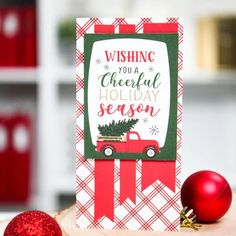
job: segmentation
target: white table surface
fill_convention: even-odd
[[[163,232],[143,231],[127,231],[121,230],[123,231],[101,230],[81,230],[76,227],[75,220],[75,205],[61,212],[55,216],[56,221],[57,220],[63,231],[63,236],[123,236],[159,236],[157,235],[166,236],[192,236],[190,235],[197,236],[236,236],[236,193],[233,196],[233,201],[230,209],[227,213],[219,222],[212,224],[204,224],[199,231],[195,231],[190,229],[181,228],[181,232],[175,233],[168,232],[162,233]],[[2,212],[0,215],[0,235],[3,235],[4,230],[9,221],[10,220],[2,220],[9,217],[12,218],[16,213]]]

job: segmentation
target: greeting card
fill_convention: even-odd
[[[181,161],[182,84],[181,72],[182,68],[182,47],[183,33],[182,22],[177,18],[156,19],[152,18],[77,18],[76,35],[77,40],[76,59],[77,72],[76,79],[76,103],[77,125],[76,129],[77,203],[77,225],[81,228],[93,228],[174,231],[179,231],[180,195],[180,182],[179,178]]]

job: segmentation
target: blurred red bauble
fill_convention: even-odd
[[[27,211],[25,212],[20,214],[13,218],[7,226],[4,233],[4,236],[62,236],[62,232],[60,227],[56,221],[49,215],[43,212],[39,211]]]
[[[208,223],[216,221],[222,217],[226,213],[230,207],[232,199],[232,192],[230,187],[228,183],[224,177],[217,173],[212,171],[204,170],[195,173],[188,177],[185,181],[182,187],[181,192],[181,199],[183,207],[187,206],[188,208],[193,209],[196,215],[199,222],[204,222]]]

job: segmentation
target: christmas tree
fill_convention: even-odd
[[[121,136],[123,135],[132,129],[138,121],[140,119],[128,119],[127,122],[125,118],[124,120],[120,120],[117,122],[114,121],[116,120],[112,120],[112,122],[107,125],[99,125],[98,128],[100,135],[105,136]]]

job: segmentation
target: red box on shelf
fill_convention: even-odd
[[[36,50],[37,52],[37,46],[36,41],[37,43],[36,32],[37,32],[36,27],[36,12],[35,8],[31,7],[26,7],[21,10],[21,29],[22,45],[21,49],[22,51],[22,55],[20,52],[20,58],[23,54],[24,56],[21,62],[22,62],[22,66],[36,66],[37,64],[37,55]]]
[[[27,203],[30,197],[31,175],[32,149],[32,134],[31,121],[28,115],[15,114],[11,116],[5,115],[0,115],[0,203]]]
[[[0,17],[1,21],[0,26],[0,51],[1,53],[0,66],[5,67],[33,67],[37,65],[37,40],[36,35],[37,31],[36,26],[36,11],[35,7],[10,7],[6,8],[0,8]]]

